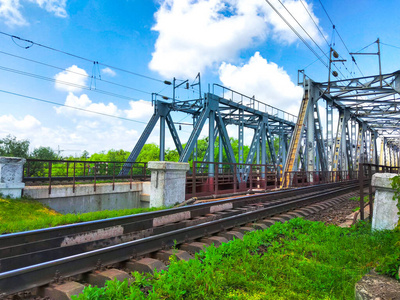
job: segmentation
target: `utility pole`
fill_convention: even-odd
[[[378,52],[377,53],[371,52],[373,53],[348,53],[351,55],[376,55],[378,56],[379,68],[379,73],[380,87],[382,87],[383,86],[382,81],[381,61],[380,43],[380,39],[378,37],[377,40],[374,42],[377,43]]]

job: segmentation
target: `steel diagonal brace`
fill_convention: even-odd
[[[259,142],[261,134],[261,131],[264,130],[265,132],[265,124],[264,120],[261,120],[257,127],[257,128],[254,134],[253,138],[246,161],[246,165],[244,169],[243,176],[243,181],[246,182],[249,176],[250,170],[249,164],[252,164],[255,155],[257,143]]]
[[[218,129],[220,133],[220,137],[222,140],[225,151],[226,154],[229,162],[235,164],[236,164],[236,161],[233,149],[232,148],[228,134],[223,120],[219,112],[217,115],[216,121]],[[238,182],[241,182],[239,172],[236,172],[238,180]],[[234,166],[230,165],[231,167],[232,173],[234,173],[233,167]]]
[[[207,160],[208,160],[209,156],[210,145],[208,142],[207,148],[204,154],[201,165],[200,164],[200,169],[203,170],[205,169]],[[218,126],[215,126],[214,131],[214,141],[215,141],[217,137],[219,132],[218,130]]]
[[[199,116],[199,117],[190,136],[186,146],[185,147],[180,157],[179,162],[188,162],[188,161],[193,150],[196,142],[206,121],[208,118],[210,111],[210,107],[206,106]]]
[[[271,132],[268,119],[266,117],[266,136],[268,147],[269,149],[272,162],[275,166],[276,163],[276,159],[274,146],[272,141],[271,140]]]
[[[179,155],[180,157],[183,151],[182,145],[175,127],[171,115],[170,117],[170,113],[168,113],[168,115],[166,117],[166,121],[172,137]]]
[[[155,126],[160,116],[158,112],[155,112],[148,123],[146,127],[135,146],[131,153],[126,162],[123,166],[119,174],[120,176],[124,176],[128,175],[131,169],[133,161],[134,162],[135,162],[140,153],[148,138]]]

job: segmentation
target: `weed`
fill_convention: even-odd
[[[300,299],[354,299],[354,284],[366,273],[386,258],[388,261],[395,250],[395,241],[400,239],[400,232],[371,232],[369,224],[363,223],[351,228],[342,228],[335,226],[327,226],[323,223],[307,221],[302,219],[294,219],[284,224],[278,223],[263,231],[251,232],[245,235],[243,240],[234,240],[217,248],[210,246],[207,251],[196,254],[196,258],[187,262],[171,259],[168,271],[157,272],[153,275],[144,275],[140,278],[137,272],[133,275],[138,282],[130,285],[126,282],[116,282],[103,288],[97,288],[101,295],[99,299]],[[93,287],[75,299],[90,299]],[[121,298],[122,293],[125,298]]]
[[[359,202],[360,201],[360,197],[352,197],[348,200]],[[368,203],[369,201],[369,196],[364,196],[364,203]]]
[[[158,208],[143,208],[116,210],[106,210],[102,211],[78,214],[68,214],[62,215],[37,201],[33,200],[28,200],[24,198],[20,199],[16,199],[0,198],[0,234],[31,230],[57,226],[62,225],[109,218],[146,212],[164,209],[166,207]]]

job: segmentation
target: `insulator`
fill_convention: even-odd
[[[165,80],[164,83],[164,84],[169,85],[173,84],[169,81]]]
[[[163,96],[161,97],[165,100],[166,100],[170,99],[166,96]]]
[[[333,49],[333,54],[334,58],[339,58],[339,54],[334,50]]]
[[[332,74],[335,78],[336,77],[338,76],[338,72],[337,71],[333,71]]]

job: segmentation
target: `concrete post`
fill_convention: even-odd
[[[383,230],[387,229],[390,230],[394,229],[397,225],[399,220],[398,211],[396,206],[397,202],[393,200],[394,191],[391,187],[391,183],[390,179],[398,174],[386,173],[377,173],[372,176],[372,186],[376,188],[375,196],[373,212],[372,229],[375,230]]]
[[[23,174],[23,166],[26,160],[22,158],[10,157],[0,157],[0,193],[5,196],[9,196],[13,198],[19,198],[22,194],[22,190],[26,185],[22,182]]]
[[[182,203],[185,199],[186,173],[190,168],[188,163],[160,161],[156,161],[154,162],[149,162],[148,167],[151,171],[151,180],[150,203],[150,207],[170,206],[178,203]]]

